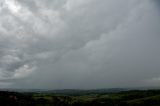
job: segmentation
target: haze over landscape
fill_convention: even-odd
[[[0,87],[3,88],[51,89],[87,89],[110,88],[139,87],[146,87],[144,86],[156,87],[160,85],[160,8],[160,4],[159,0],[0,0]]]

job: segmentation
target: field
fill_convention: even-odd
[[[117,91],[93,90],[62,90],[60,91],[44,91],[24,92],[18,92],[4,91],[0,91],[0,106],[160,106],[160,90],[135,90],[121,91]]]

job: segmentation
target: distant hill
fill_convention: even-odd
[[[39,89],[0,89],[1,91],[5,91],[18,92],[27,92],[42,93],[51,93],[60,94],[75,95],[91,94],[95,94],[108,93],[115,93],[123,91],[127,91],[131,89],[123,88],[110,88],[108,89],[92,89],[88,90],[76,89],[64,89],[58,90],[60,89],[54,90]]]

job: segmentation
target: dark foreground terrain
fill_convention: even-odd
[[[22,93],[5,91],[0,91],[0,106],[160,106],[160,90],[142,90],[122,91],[110,91],[96,90],[94,91],[90,90],[86,91],[76,90],[63,90],[65,91],[60,91],[54,92],[50,91],[36,92],[20,92]]]

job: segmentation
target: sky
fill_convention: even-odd
[[[159,0],[0,0],[0,88],[45,89],[87,89],[131,87],[154,86],[159,86],[160,82],[160,4]]]

